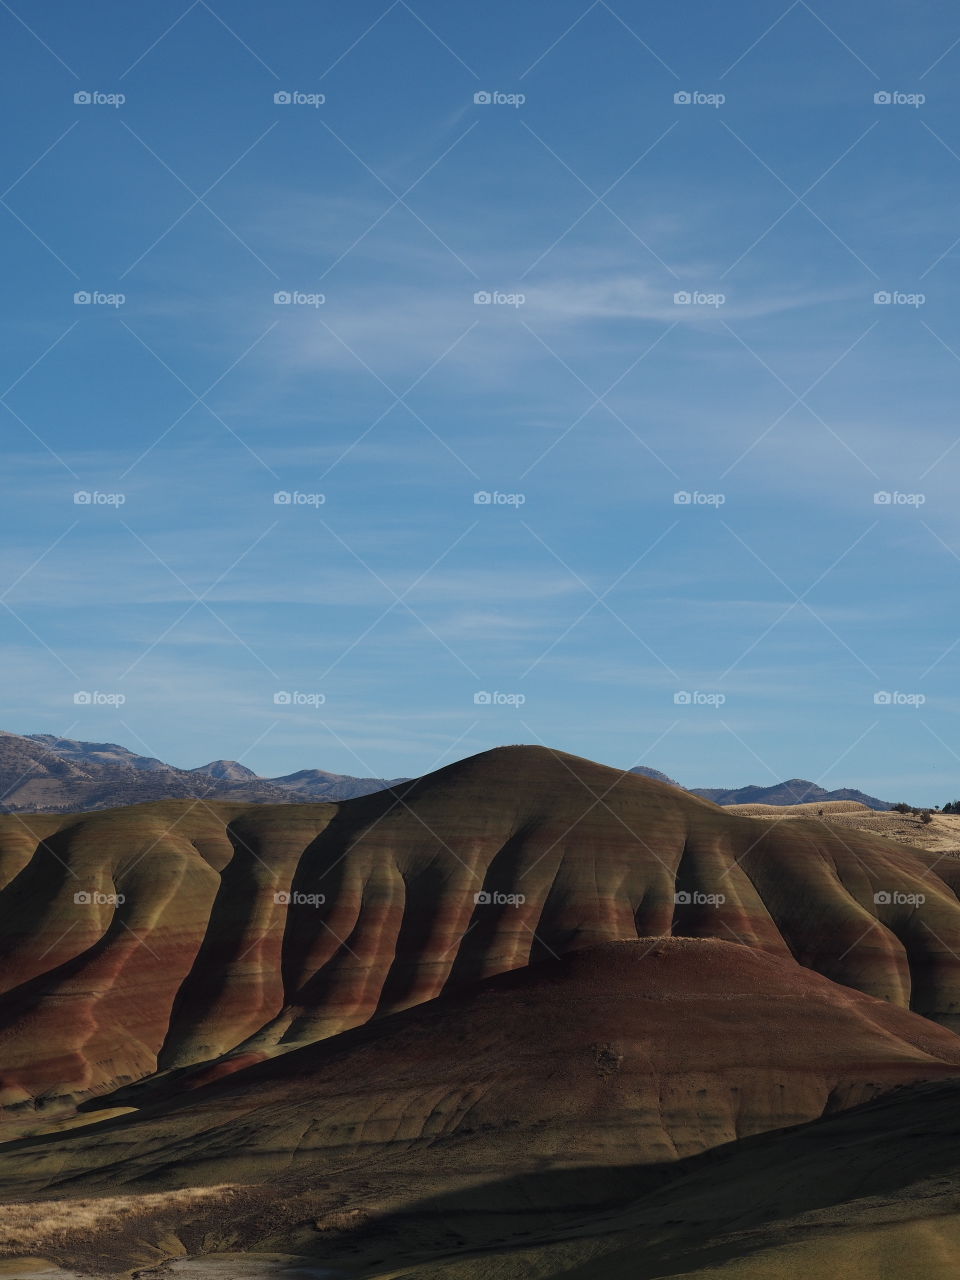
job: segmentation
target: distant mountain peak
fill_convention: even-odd
[[[219,759],[188,771],[192,773],[203,773],[222,780],[236,781],[257,779],[259,775],[249,768],[234,760]]]
[[[681,786],[678,782],[664,773],[656,769],[647,766],[639,765],[631,768],[628,772],[632,774],[641,776],[676,786]]]

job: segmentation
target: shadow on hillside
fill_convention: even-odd
[[[812,1233],[797,1217],[827,1209],[830,1227],[857,1220],[869,1228],[893,1213],[904,1219],[955,1213],[960,1176],[960,1079],[903,1087],[872,1102],[804,1125],[746,1138],[676,1162],[560,1169],[534,1164],[523,1173],[427,1196],[416,1189],[442,1186],[446,1177],[464,1178],[463,1164],[454,1157],[448,1169],[443,1139],[387,1162],[362,1163],[335,1173],[318,1165],[298,1177],[231,1189],[201,1200],[187,1186],[113,1221],[109,1231],[82,1228],[44,1241],[42,1252],[62,1265],[121,1270],[169,1249],[171,1241],[212,1280],[227,1253],[278,1258],[263,1267],[262,1280],[285,1276],[279,1258],[360,1280],[385,1276],[437,1280],[469,1280],[526,1274],[577,1280],[656,1280],[731,1261]],[[97,1186],[84,1186],[83,1176],[52,1184],[27,1208],[40,1214],[44,1201],[152,1191],[142,1180],[117,1181],[118,1166]],[[407,1206],[387,1213],[379,1207],[387,1200]],[[22,1199],[22,1185],[7,1194],[15,1202]],[[27,1144],[11,1143],[8,1156]]]
[[[796,1217],[821,1210],[835,1210],[834,1227],[861,1213],[867,1226],[878,1209],[901,1215],[954,1212],[960,1181],[960,1078],[930,1085],[906,1086],[873,1102],[818,1121],[741,1140],[671,1164],[631,1167],[590,1167],[529,1173],[426,1199],[405,1210],[379,1218],[358,1218],[356,1227],[334,1232],[309,1256],[320,1265],[344,1266],[355,1280],[371,1280],[388,1270],[399,1277],[447,1274],[461,1278],[485,1275],[483,1258],[557,1245],[555,1270],[550,1257],[538,1259],[534,1273],[542,1278],[656,1280],[727,1262],[797,1238]],[[950,1205],[938,1208],[928,1199],[931,1180]],[[922,1182],[918,1206],[911,1211],[911,1185]],[[613,1267],[599,1255],[625,1250]],[[456,1268],[471,1259],[478,1270]],[[869,1203],[855,1209],[852,1202],[868,1199]]]

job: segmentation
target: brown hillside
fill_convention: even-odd
[[[840,1275],[851,1280],[954,1280],[960,1257],[960,1161],[955,1140],[960,1080],[900,1089],[875,1102],[797,1129],[768,1134],[678,1163],[675,1176],[656,1188],[640,1187],[628,1206],[618,1205],[612,1194],[605,1204],[570,1212],[558,1224],[545,1212],[528,1211],[512,1242],[491,1238],[510,1221],[505,1214],[491,1231],[477,1203],[454,1191],[395,1221],[399,1240],[433,1214],[458,1224],[465,1243],[432,1265],[425,1259],[394,1269],[364,1269],[364,1277],[428,1280],[514,1280],[525,1276],[569,1280],[648,1280],[668,1276],[680,1280],[819,1280]],[[524,1195],[516,1180],[485,1188],[487,1203]],[[548,1176],[539,1186],[542,1198],[562,1194],[562,1183]]]
[[[4,1121],[15,1131],[41,1126],[69,1113],[72,1100],[102,1096],[160,1070],[226,1069],[322,1039],[479,979],[599,943],[642,936],[716,937],[789,957],[839,982],[951,1025],[960,1006],[960,864],[862,833],[812,821],[766,822],[730,814],[671,786],[537,747],[487,751],[396,790],[332,805],[263,806],[182,801],[76,816],[3,816],[0,825],[0,1052]]]
[[[416,1221],[420,1205],[459,1193],[462,1213],[473,1203],[471,1188],[513,1177],[514,1214],[567,1216],[658,1187],[671,1167],[700,1153],[859,1105],[897,1086],[960,1075],[960,1038],[908,1012],[832,983],[793,961],[717,940],[644,939],[604,945],[481,982],[463,991],[233,1074],[227,1079],[135,1114],[55,1137],[22,1141],[0,1148],[0,1196],[32,1201],[28,1227],[23,1203],[0,1212],[8,1252],[29,1249],[71,1264],[94,1248],[118,1268],[148,1257],[152,1244],[173,1234],[190,1253],[226,1247],[294,1253],[328,1264],[376,1259],[392,1219],[405,1220],[402,1248],[415,1256],[441,1253],[449,1222]],[[87,1226],[100,1196],[106,1212],[129,1195],[150,1197],[133,1203],[134,1225],[119,1231]],[[211,1193],[187,1205],[172,1193],[206,1187]],[[484,1212],[503,1212],[496,1194]],[[487,1230],[479,1214],[469,1231]]]

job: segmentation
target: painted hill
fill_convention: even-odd
[[[177,1088],[147,1110],[49,1139],[20,1142],[0,1154],[0,1197],[170,1195],[186,1187],[214,1193],[191,1208],[190,1235],[223,1240],[240,1231],[246,1248],[301,1247],[318,1264],[342,1259],[342,1241],[325,1241],[315,1226],[346,1200],[370,1236],[371,1222],[410,1212],[409,1206],[500,1179],[507,1170],[531,1183],[521,1205],[554,1170],[558,1188],[549,1201],[553,1217],[605,1194],[635,1166],[655,1170],[749,1138],[859,1105],[899,1086],[960,1074],[960,1038],[902,1009],[841,987],[788,959],[717,940],[644,939],[602,945],[498,976],[348,1033],[248,1068],[191,1093]],[[145,1259],[144,1245],[168,1234],[168,1210],[162,1199],[138,1217],[135,1231],[96,1242],[101,1265],[113,1248],[117,1267]],[[83,1255],[85,1230],[38,1244],[42,1254],[58,1251],[65,1262]],[[252,1222],[249,1196],[224,1195],[224,1187],[261,1188]],[[592,1169],[590,1190],[561,1174]],[[384,1246],[375,1229],[363,1247],[372,1258]],[[442,1250],[449,1221],[434,1227],[434,1250]]]
[[[159,1071],[226,1069],[314,1042],[474,981],[600,942],[647,936],[716,937],[797,960],[829,978],[951,1026],[960,1025],[960,863],[867,834],[800,819],[785,823],[735,815],[665,784],[535,746],[485,752],[396,789],[336,804],[280,805],[177,801],[83,815],[0,815],[0,1053],[2,1122],[17,1129],[35,1123],[34,1107],[51,1116]]]
[[[745,817],[660,781],[534,746],[488,751],[388,791],[327,805],[181,799],[92,813],[0,815],[0,1258],[30,1256],[117,1274],[176,1255],[233,1251],[268,1258],[247,1274],[280,1277],[278,1254],[358,1277],[567,1275],[698,1274],[735,1256],[728,1183],[748,1195],[753,1166],[732,1164],[714,1187],[720,1218],[704,1199],[711,1161],[844,1118],[835,1114],[960,1074],[960,861],[819,820]],[[758,1159],[758,1215],[741,1217],[765,1260],[786,1280],[793,1238],[770,1225],[833,1203],[829,1147],[820,1164],[788,1145]],[[849,1142],[847,1192],[902,1150]],[[913,1227],[902,1244],[944,1280],[960,1254],[942,1238],[937,1262]],[[109,767],[61,760],[62,769]],[[245,1274],[227,1257],[223,1275]]]
[[[868,795],[858,790],[846,788],[829,791],[807,780],[795,778],[772,786],[748,786],[736,789],[710,788],[692,788],[691,792],[720,805],[762,804],[782,806],[818,802],[851,801],[866,805],[870,809],[884,811],[891,809],[892,804]]]

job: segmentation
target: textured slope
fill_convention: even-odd
[[[960,866],[956,861],[811,821],[767,822],[733,815],[670,786],[538,748],[505,748],[463,761],[397,790],[334,805],[258,806],[179,802],[73,817],[2,817],[0,826],[0,1060],[5,1104],[45,1099],[52,1115],[71,1098],[106,1092],[154,1071],[195,1067],[233,1053],[238,1064],[323,1038],[471,981],[603,941],[656,935],[719,937],[790,957],[842,983],[952,1025],[960,1005]],[[25,1119],[8,1108],[6,1123]]]
[[[860,1280],[953,1280],[960,1270],[960,1163],[957,1153],[956,1119],[960,1105],[960,1080],[905,1088],[849,1112],[785,1132],[769,1134],[680,1163],[664,1187],[646,1191],[624,1210],[612,1201],[593,1212],[571,1213],[559,1227],[545,1214],[530,1214],[512,1247],[493,1247],[477,1211],[471,1243],[488,1247],[463,1250],[464,1258],[389,1270],[399,1280],[510,1280],[530,1276],[568,1280],[647,1280],[668,1276],[678,1280],[805,1280],[839,1276]],[[456,1216],[461,1198],[454,1194],[429,1206],[437,1214]],[[364,1276],[387,1275],[386,1269],[369,1268]],[[541,1188],[545,1197],[560,1189],[555,1184]]]
[[[331,1263],[342,1256],[338,1239],[326,1247],[313,1225],[337,1204],[384,1223],[393,1214],[419,1214],[430,1199],[460,1191],[471,1203],[472,1189],[512,1173],[524,1202],[557,1215],[630,1192],[633,1166],[648,1166],[653,1186],[673,1164],[707,1150],[861,1103],[897,1086],[960,1073],[960,1038],[903,1010],[842,988],[794,963],[734,944],[706,940],[656,939],[608,944],[485,981],[466,990],[254,1067],[143,1112],[59,1136],[0,1147],[0,1195],[77,1197],[258,1184],[268,1189],[257,1223],[248,1224],[249,1200],[201,1203],[222,1239],[243,1221],[247,1247],[276,1243],[274,1204],[292,1212],[284,1229],[286,1242]],[[147,1214],[140,1240],[162,1234],[163,1223]],[[588,1191],[579,1175],[563,1179],[563,1170],[593,1170]]]

